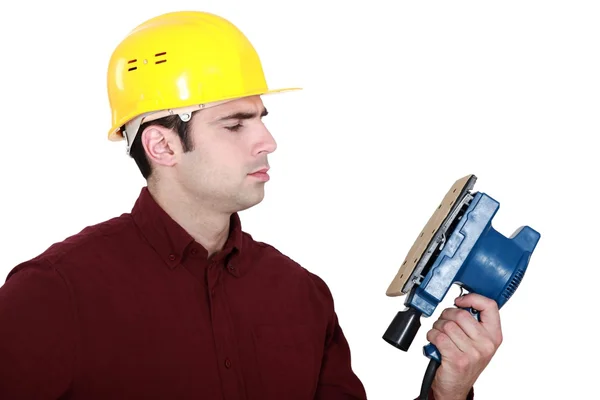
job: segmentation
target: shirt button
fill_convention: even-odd
[[[169,256],[169,260],[174,261],[176,258],[177,257],[173,254],[170,254]]]
[[[228,268],[230,271],[234,271],[235,268],[234,267],[231,263],[230,265],[229,263]]]
[[[192,248],[191,253],[192,255],[196,255],[198,251],[197,250],[196,248]]]
[[[231,361],[227,358],[226,358],[225,362],[225,366],[228,370],[231,366]]]

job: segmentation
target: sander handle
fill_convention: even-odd
[[[438,364],[441,364],[441,356],[436,346],[430,343],[423,347],[423,354],[427,357],[433,360],[437,361]],[[469,312],[479,323],[480,320],[479,313],[480,312],[470,307],[465,308],[459,307]]]
[[[431,359],[430,361],[423,379],[420,395],[418,400],[428,400],[428,396],[431,386],[436,374],[437,370],[441,363],[441,356],[436,346],[430,343],[428,345],[424,346],[423,351],[424,355]],[[460,308],[469,312],[479,323],[480,320],[479,313],[480,312],[470,307],[465,308],[461,307]]]

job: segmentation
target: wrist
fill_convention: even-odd
[[[463,392],[447,393],[447,391],[440,391],[433,388],[430,391],[429,396],[429,400],[474,400],[474,391],[472,387],[465,393]]]

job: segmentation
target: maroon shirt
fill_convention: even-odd
[[[207,251],[163,211],[144,187],[132,212],[85,229],[78,234],[52,246],[40,256],[16,266],[0,290],[0,398],[5,399],[225,399],[366,399],[364,387],[351,368],[350,351],[337,319],[331,294],[322,280],[270,246],[253,240],[249,234],[242,232],[238,215],[232,215],[231,234],[223,250],[208,260]]]
[[[0,399],[194,399],[253,400],[366,399],[365,389],[351,368],[350,350],[337,318],[331,293],[323,281],[269,245],[256,241],[241,229],[238,214],[232,215],[230,236],[223,250],[209,259],[207,251],[161,209],[144,187],[131,212],[87,228],[12,270],[0,291]]]

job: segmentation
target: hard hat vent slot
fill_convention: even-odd
[[[128,61],[128,64],[133,64],[137,62],[137,59],[133,59]],[[135,66],[128,68],[128,71],[132,71],[137,69],[137,67]]]
[[[164,56],[168,53],[164,52],[161,52],[156,54],[155,53],[155,57],[159,57]],[[158,64],[163,63],[167,61],[166,59],[163,59],[155,61],[155,64]]]

